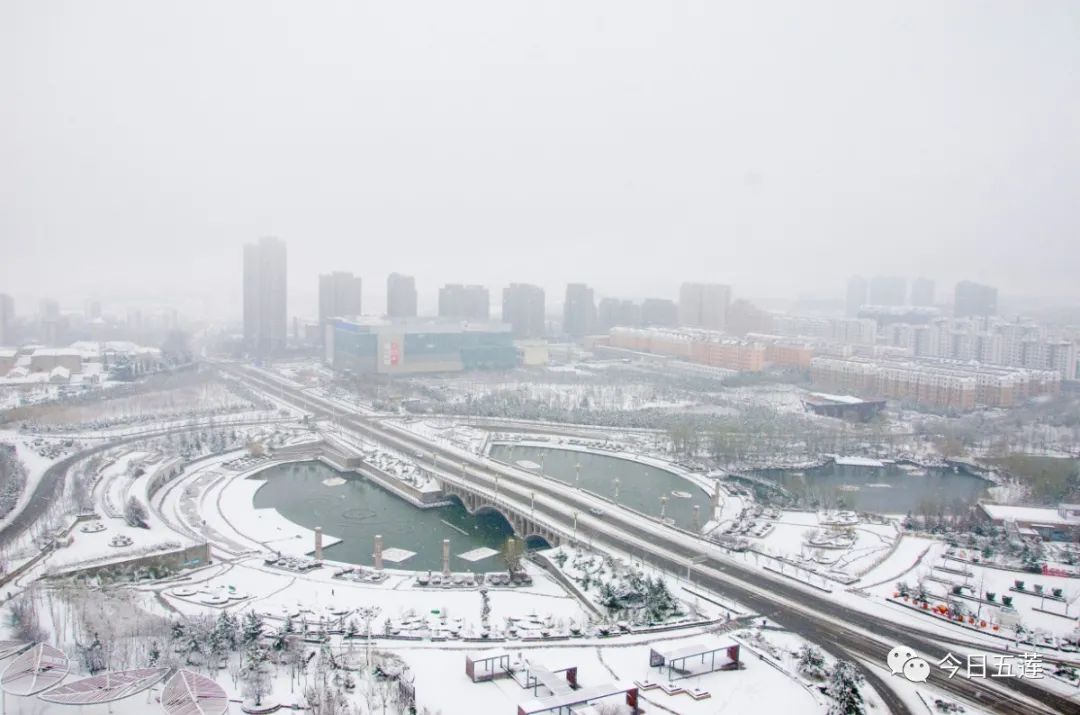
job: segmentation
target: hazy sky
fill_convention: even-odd
[[[416,274],[424,308],[443,282],[538,282],[560,295],[566,281],[588,281],[603,295],[674,296],[681,280],[725,280],[746,296],[841,295],[848,273],[929,275],[944,294],[958,277],[998,284],[1004,293],[1080,297],[1080,3],[1073,1],[804,2],[467,1],[359,2],[1,0],[0,15],[0,288],[23,303],[52,294],[71,307],[92,292],[108,302],[125,299],[172,300],[187,308],[239,315],[241,244],[266,233],[289,242],[290,314],[313,312],[318,272],[353,269],[365,278],[368,306],[380,310],[387,272]]]

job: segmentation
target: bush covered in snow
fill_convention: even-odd
[[[143,528],[149,528],[147,511],[144,505],[133,496],[128,500],[124,510],[124,517],[125,521],[129,526]]]

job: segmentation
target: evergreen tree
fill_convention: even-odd
[[[825,663],[825,659],[819,648],[810,644],[804,644],[800,649],[798,653],[798,670],[804,676],[813,680],[823,680],[826,672]]]
[[[215,626],[216,637],[223,646],[229,650],[235,651],[239,644],[239,623],[235,617],[227,611],[222,611]]]
[[[832,698],[833,702],[829,710],[829,715],[864,715],[865,711],[863,700],[859,687],[864,679],[851,661],[837,661],[832,670],[827,694]]]
[[[242,632],[242,642],[246,647],[257,641],[263,631],[263,622],[261,617],[254,611],[247,611],[243,617]]]
[[[88,672],[93,675],[106,670],[107,666],[102,645],[97,633],[95,633],[92,643],[84,649],[83,658]]]

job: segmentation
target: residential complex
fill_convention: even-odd
[[[1075,342],[1040,325],[1028,322],[1009,322],[995,318],[975,318],[957,319],[941,318],[924,325],[896,324],[883,328],[882,339],[884,344],[903,348],[915,357],[933,357],[1042,370],[1054,370],[1064,379],[1077,379],[1077,347]]]
[[[864,318],[828,318],[782,315],[773,316],[773,332],[779,335],[806,338],[814,338],[852,344],[872,345],[876,342],[877,326],[875,320]]]
[[[761,371],[765,365],[765,346],[760,343],[732,339],[718,332],[695,329],[615,328],[610,331],[608,345],[614,348],[671,357],[686,361],[734,371]]]
[[[1037,395],[1054,394],[1060,391],[1061,379],[1056,372],[932,359],[894,359],[855,357],[840,358],[822,356],[811,359],[811,378],[815,387],[832,392],[848,393],[866,398],[890,399],[919,407],[957,412],[967,411],[980,407],[1009,407]]]

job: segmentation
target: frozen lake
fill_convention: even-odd
[[[548,447],[497,444],[492,446],[490,455],[499,460],[520,466],[523,461],[542,465],[544,474],[574,487],[577,479],[576,465],[580,463],[580,485],[582,489],[610,498],[614,497],[614,478],[619,478],[619,503],[646,514],[659,517],[661,496],[667,496],[666,515],[683,528],[691,529],[693,522],[693,505],[700,506],[702,524],[709,519],[711,501],[707,495],[699,486],[670,471],[615,456]]]
[[[458,556],[485,547],[500,550],[512,532],[509,524],[499,515],[491,513],[469,515],[460,503],[422,510],[355,473],[340,473],[318,461],[273,466],[250,478],[266,481],[254,495],[255,508],[274,508],[286,518],[310,529],[320,525],[326,534],[342,538],[342,542],[324,549],[325,559],[372,566],[374,535],[382,534],[384,549],[403,549],[416,554],[396,564],[384,558],[384,567],[423,571],[442,569],[442,540],[447,537],[451,543],[451,570],[463,572],[499,571],[504,569],[503,560],[497,555],[475,560],[462,559]]]
[[[910,511],[919,511],[921,503],[928,500],[948,506],[958,499],[966,505],[987,496],[987,488],[992,485],[979,477],[945,468],[916,468],[905,465],[888,464],[878,467],[830,463],[822,466],[803,470],[762,470],[755,473],[781,485],[794,495],[819,500],[823,505],[834,506],[841,497],[847,507],[859,510],[890,514],[905,514]]]

